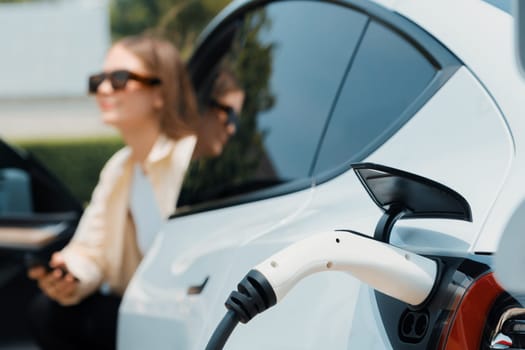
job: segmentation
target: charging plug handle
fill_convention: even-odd
[[[237,287],[237,291],[232,291],[225,304],[227,309],[234,311],[241,323],[247,323],[255,316],[276,304],[277,300],[276,295],[271,285],[263,274],[256,270],[252,269],[242,280]]]
[[[276,304],[277,298],[272,287],[264,275],[258,271],[252,269],[241,281],[238,285],[236,291],[232,291],[225,304],[228,310],[227,312],[215,330],[207,344],[206,350],[219,350],[223,348],[227,340],[239,322],[243,323],[247,323],[255,316]]]

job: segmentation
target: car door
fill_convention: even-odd
[[[397,164],[407,153],[399,150],[389,152],[391,140],[401,133],[435,96],[451,82],[461,63],[443,47],[435,46],[432,39],[413,26],[390,13],[378,11],[368,20],[358,46],[350,62],[339,90],[337,100],[331,112],[312,172],[316,185],[311,199],[302,210],[284,224],[245,243],[235,251],[235,260],[220,299],[209,310],[215,320],[205,332],[204,341],[194,348],[204,347],[209,335],[224,313],[221,303],[251,267],[288,245],[317,233],[342,229],[353,230],[372,236],[381,213],[350,169],[353,162],[373,161],[383,164]],[[228,340],[228,349],[239,349],[252,342],[262,348],[310,349],[385,349],[393,348],[383,326],[373,292],[350,275],[340,272],[328,272],[306,277],[274,308],[266,311],[245,325],[240,325]],[[388,152],[388,157],[372,158],[381,152]],[[422,162],[421,157],[413,156],[413,162]]]
[[[215,292],[229,284],[238,247],[289,222],[309,203],[312,193],[312,170],[318,146],[342,80],[366,24],[367,15],[350,10],[341,12],[338,5],[310,1],[273,2],[260,7],[248,6],[233,13],[201,44],[192,60],[192,73],[201,101],[206,101],[207,80],[215,68],[226,64],[238,75],[246,94],[246,100],[240,119],[240,129],[219,158],[196,162],[190,170],[182,195],[179,212],[162,230],[155,245],[145,258],[127,290],[120,312],[119,347],[128,349],[150,347],[163,348],[176,347],[193,349],[212,320],[206,310],[222,304],[223,294]]]
[[[69,190],[32,156],[24,151],[13,147],[0,140],[0,306],[4,316],[0,322],[0,340],[7,343],[27,338],[26,316],[25,312],[28,303],[37,290],[36,284],[28,280],[26,276],[25,257],[29,254],[46,260],[54,250],[64,245],[72,235],[82,211],[82,207]]]

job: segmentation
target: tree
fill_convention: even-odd
[[[259,189],[279,181],[280,179],[269,176],[271,165],[264,149],[265,130],[257,130],[257,119],[263,112],[272,108],[275,103],[275,97],[270,88],[270,80],[272,73],[273,52],[275,47],[274,43],[265,43],[261,38],[267,28],[271,27],[271,20],[263,9],[247,15],[244,19],[243,24],[238,30],[227,54],[221,60],[219,66],[226,65],[232,69],[240,83],[246,95],[239,127],[234,137],[229,140],[221,155],[217,157],[200,159],[192,162],[184,182],[179,203],[181,205],[195,204],[215,199],[222,198]]]
[[[199,33],[210,20],[231,1],[229,0],[113,0],[110,7],[111,19],[111,28],[113,40],[125,36],[147,32],[160,35],[172,41],[181,51],[184,57],[188,57]]]

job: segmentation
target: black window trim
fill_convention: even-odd
[[[462,65],[461,61],[428,33],[418,26],[407,19],[378,5],[366,0],[351,0],[345,1],[331,0],[253,0],[242,3],[234,2],[225,8],[203,31],[197,41],[197,46],[188,63],[188,68],[193,80],[197,71],[206,66],[210,67],[217,61],[217,57],[210,58],[210,47],[217,47],[217,42],[222,41],[242,22],[246,13],[272,2],[297,1],[322,2],[346,7],[368,16],[372,20],[380,23],[402,36],[424,55],[438,70],[436,74],[425,90],[420,95],[405,111],[399,123],[392,127],[390,132],[382,134],[381,141],[374,142],[374,146],[364,152],[362,158],[371,153],[402,127],[446,82]],[[337,103],[338,91],[331,107],[324,130],[319,142],[311,168],[310,177],[301,179],[293,180],[288,183],[231,197],[206,202],[178,209],[169,219],[243,204],[293,193],[310,188],[327,181],[347,171],[356,159],[351,160],[334,169],[316,176],[312,176],[329,120]],[[344,82],[343,78],[339,90]]]
[[[350,59],[344,72],[337,91],[335,95],[320,138],[314,154],[314,158],[311,165],[309,173],[310,177],[313,176],[315,171],[322,146],[336,107],[342,92],[349,73],[352,67],[356,57],[359,51],[360,51],[361,45],[370,25],[371,21],[369,16],[358,40],[356,47]]]
[[[169,219],[175,218],[218,209],[249,203],[262,200],[293,193],[313,187],[314,185],[312,178],[301,178],[278,185],[255,191],[239,195],[214,200],[206,201],[202,203],[177,208],[176,212],[169,217]]]
[[[333,169],[316,174],[315,171],[318,159],[325,135],[332,117],[333,112],[338,101],[340,90],[337,94],[317,149],[316,158],[312,166],[310,175],[314,178],[315,184],[321,184],[349,170],[352,164],[363,160],[376,150],[402,128],[426,103],[454,74],[463,64],[458,58],[441,44],[438,40],[414,23],[398,14],[378,6],[368,1],[354,0],[351,4],[347,2],[333,1],[367,14],[371,21],[381,24],[405,39],[423,55],[437,70],[433,78],[420,94],[405,110],[396,122],[378,136],[367,148]],[[344,78],[339,90],[343,89]],[[348,67],[346,75],[352,68]]]

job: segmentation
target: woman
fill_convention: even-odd
[[[245,98],[245,93],[232,70],[223,66],[219,71],[213,82],[208,100],[204,102],[204,108],[197,131],[198,137],[193,156],[194,160],[205,158],[213,158],[221,155],[223,150],[231,136],[235,134],[239,121],[239,116],[241,112]]]
[[[202,97],[202,109],[200,121],[197,130],[198,136],[191,163],[177,205],[181,207],[198,203],[214,198],[216,194],[210,192],[210,181],[215,181],[215,169],[206,162],[221,155],[228,142],[238,129],[240,120],[240,115],[245,99],[245,93],[234,73],[234,71],[224,64],[212,78],[212,82],[208,92]]]
[[[176,49],[168,41],[142,36],[122,39],[112,46],[107,54],[102,73],[89,77],[89,92],[95,94],[104,122],[117,128],[126,145],[108,161],[101,173],[99,181],[72,240],[62,251],[54,253],[49,264],[54,269],[48,273],[42,266],[29,269],[29,277],[37,281],[43,293],[33,303],[31,314],[36,339],[43,349],[115,349],[116,324],[120,300],[129,281],[163,221],[173,212],[196,141],[193,131],[198,120],[195,98],[183,64]]]

